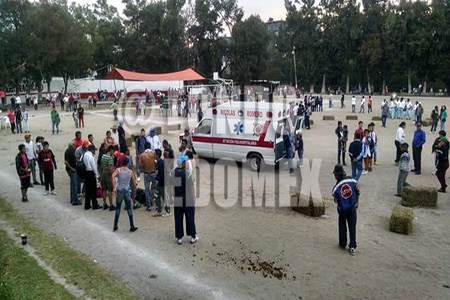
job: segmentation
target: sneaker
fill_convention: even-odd
[[[118,227],[116,225],[114,228],[113,226],[113,230],[114,232],[118,230]]]
[[[130,232],[134,232],[139,228],[137,227],[131,227],[130,230]]]
[[[49,191],[45,191],[44,193],[44,197],[45,196],[49,195]]]
[[[170,211],[169,213],[166,213],[161,216],[164,218],[166,218],[171,216],[171,215]]]
[[[192,237],[190,241],[191,244],[194,244],[199,241],[199,240],[198,236],[194,236],[196,237]]]
[[[349,251],[350,255],[354,256],[356,253],[356,249],[354,248],[350,248]]]
[[[28,201],[27,197],[22,197],[22,202],[28,202]]]
[[[107,204],[103,204],[103,210],[107,210],[109,207]]]
[[[97,206],[93,206],[92,208],[93,210],[97,210],[102,208],[102,206],[98,205]]]
[[[54,191],[51,191],[52,196],[53,195],[54,195],[58,194]]]
[[[109,211],[115,211],[116,207],[113,205],[112,204],[109,208]]]
[[[33,188],[34,186],[34,185],[30,183],[30,186],[28,187]]]
[[[138,203],[135,203],[133,207],[135,209],[137,209],[141,207],[142,206]]]
[[[137,181],[140,182],[140,177],[137,177]]]
[[[363,170],[361,174],[364,175],[368,174],[368,171],[367,170]]]
[[[34,181],[33,184],[34,185],[40,185],[38,181]]]
[[[437,169],[434,169],[432,173],[432,175],[436,175],[437,171]]]
[[[182,244],[182,239],[177,239],[177,244],[180,245]]]

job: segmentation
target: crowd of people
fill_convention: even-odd
[[[186,232],[191,238],[190,242],[195,244],[198,240],[195,224],[195,190],[194,185],[196,170],[193,147],[189,129],[186,129],[179,151],[179,156],[175,160],[175,152],[167,140],[160,141],[159,134],[152,128],[147,136],[145,129],[141,129],[141,135],[135,138],[136,150],[136,156],[134,160],[125,139],[125,133],[122,120],[118,125],[114,125],[106,133],[99,148],[94,145],[94,138],[91,133],[84,140],[80,131],[76,131],[74,139],[70,141],[64,154],[65,169],[69,178],[70,203],[74,206],[82,205],[84,200],[84,209],[103,210],[115,211],[113,230],[117,231],[121,207],[123,202],[129,218],[131,232],[137,231],[133,214],[133,210],[140,208],[141,204],[137,201],[138,187],[142,175],[144,179],[144,201],[146,208],[153,216],[169,217],[173,206],[175,221],[175,238],[180,245],[184,236],[183,221],[186,217]],[[40,185],[45,186],[44,195],[56,195],[55,188],[54,173],[57,169],[56,159],[48,141],[42,136],[37,136],[34,144],[31,138],[31,134],[25,133],[24,142],[19,145],[19,152],[16,157],[16,169],[20,179],[23,203],[28,201],[28,189]],[[99,198],[103,200],[102,206],[98,201]],[[181,185],[173,184],[181,180]],[[36,176],[39,169],[39,178]]]

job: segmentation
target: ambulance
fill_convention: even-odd
[[[287,156],[283,141],[283,133],[287,130],[293,136],[301,130],[303,118],[294,117],[294,125],[292,119],[291,106],[287,103],[245,102],[229,101],[207,109],[202,120],[197,125],[192,134],[192,141],[194,149],[200,157],[218,159],[225,158],[246,163],[251,170],[258,171],[265,165],[276,165]]]

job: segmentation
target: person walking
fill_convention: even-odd
[[[79,179],[77,175],[76,168],[76,162],[75,150],[76,150],[75,146],[73,142],[70,142],[64,154],[65,165],[66,167],[66,171],[69,177],[70,189],[70,203],[74,206],[80,205],[83,204],[79,201],[78,196],[77,190],[78,182]]]
[[[363,170],[362,163],[363,158],[365,151],[364,152],[365,149],[363,144],[360,140],[355,137],[354,141],[351,142],[348,150],[350,158],[352,171],[352,178],[356,180],[357,181],[359,181],[361,175]]]
[[[39,183],[36,178],[36,157],[35,153],[34,144],[32,140],[31,139],[31,134],[27,133],[24,136],[25,141],[24,146],[25,144],[26,153],[28,160],[28,164],[31,171],[33,183],[30,183],[30,187],[33,187],[34,184],[39,186]]]
[[[377,161],[378,155],[378,147],[377,149],[378,143],[378,139],[377,135],[374,130],[375,124],[376,123],[372,122],[368,124],[368,128],[370,135],[371,144],[370,145],[371,156],[373,160],[373,164],[376,166],[378,166],[379,165]]]
[[[430,117],[431,117],[432,122],[431,126],[430,133],[435,133],[437,128],[438,122],[440,118],[440,115],[438,106],[435,106],[431,113]]]
[[[113,100],[115,101],[111,104],[110,109],[114,110],[113,111],[114,121],[117,121],[118,119],[117,114],[118,116],[118,105],[117,100]],[[96,102],[94,99],[94,107],[96,107]]]
[[[283,140],[285,148],[287,154],[288,164],[289,173],[291,173],[291,174],[295,172],[294,167],[294,155],[295,151],[294,147],[294,143],[292,139],[291,133],[289,132],[289,128],[285,127],[283,135]]]
[[[44,195],[48,195],[50,192],[52,195],[56,195],[54,181],[54,170],[57,170],[57,167],[55,157],[53,153],[49,148],[49,144],[46,140],[43,143],[43,150],[39,154],[39,159],[42,165],[43,169],[45,186],[45,190]]]
[[[339,246],[342,250],[348,247],[350,255],[355,255],[357,246],[356,238],[357,209],[359,204],[360,190],[357,180],[347,176],[342,166],[338,164],[334,168],[333,173],[336,180],[336,184],[332,191],[332,195],[337,206],[338,216],[339,240]],[[349,238],[350,242],[347,246],[347,227],[349,232]]]
[[[386,127],[386,122],[389,115],[389,108],[387,104],[386,99],[384,99],[381,105],[381,111],[382,123],[382,127]]]
[[[408,149],[409,145],[406,143],[402,143],[400,147],[402,153],[400,157],[399,164],[399,173],[397,183],[397,194],[394,196],[401,197],[402,192],[404,187],[409,185],[410,184],[406,183],[406,179],[410,170],[410,155],[408,151]]]
[[[121,166],[115,170],[111,177],[112,178],[113,188],[116,194],[116,201],[114,223],[113,227],[113,231],[118,231],[118,223],[121,211],[122,202],[124,201],[127,212],[129,219],[130,229],[130,233],[135,231],[139,228],[135,226],[133,216],[133,210],[131,206],[131,196],[130,183],[137,188],[137,183],[136,178],[134,172],[127,167],[129,162],[126,156],[121,162]]]
[[[177,240],[177,244],[181,245],[184,234],[183,218],[186,218],[186,234],[191,236],[190,244],[196,243],[199,239],[197,235],[195,223],[195,204],[194,183],[191,172],[186,168],[188,157],[183,155],[178,157],[177,161],[178,167],[174,169],[171,173],[172,182],[174,182],[174,207],[175,229],[175,236]]]
[[[395,140],[394,142],[396,147],[396,155],[395,164],[398,164],[400,157],[401,153],[400,149],[400,145],[405,142],[405,135],[404,128],[406,127],[406,123],[403,121],[399,124],[399,128],[397,130]]]
[[[22,113],[23,123],[24,121],[23,128],[25,133],[29,133],[30,132],[29,125],[29,114],[27,108],[24,108]]]
[[[338,121],[337,126],[337,127],[335,130],[335,134],[337,137],[337,147],[338,151],[337,156],[337,160],[338,164],[341,164],[341,156],[343,164],[345,160],[344,157],[344,153],[342,147],[342,140],[344,136],[343,133],[342,121]]]
[[[7,115],[8,118],[10,123],[11,133],[14,134],[15,134],[15,130],[16,124],[15,125],[16,119],[16,118],[15,114],[12,109],[9,109]]]
[[[59,114],[56,109],[57,108],[52,108],[51,114],[52,130],[52,134],[55,134],[55,128],[56,130],[56,134],[59,134],[59,127],[60,119]]]
[[[422,124],[420,122],[416,122],[416,131],[414,132],[412,144],[413,149],[413,153],[414,169],[410,171],[415,172],[416,176],[421,174],[421,156],[424,143],[425,144],[426,140],[426,136],[425,132],[422,128]]]
[[[446,172],[449,167],[448,153],[449,151],[449,142],[446,136],[445,130],[444,132],[443,130],[441,135],[443,136],[438,144],[437,143],[436,150],[437,160],[436,171],[436,175],[439,181],[441,186],[438,192],[445,193],[446,193],[446,186],[447,188],[446,180],[445,175],[446,177]]]
[[[360,104],[360,108],[359,113],[365,113],[365,103],[366,101],[364,96],[362,96]]]
[[[119,120],[119,125],[117,130],[119,137],[119,151],[123,153],[125,153],[127,149],[126,136],[126,135],[125,131],[123,127],[124,122],[121,118],[121,120]]]
[[[351,105],[352,113],[355,113],[356,103],[356,97],[353,95],[351,99]]]
[[[446,130],[445,128],[446,120],[448,116],[448,113],[445,105],[444,104],[441,108],[440,117],[439,115],[440,123],[440,129],[444,131]]]
[[[304,143],[301,132],[298,132],[296,136],[295,145],[295,149],[296,149],[298,154],[297,167],[300,168],[303,164],[304,145]]]
[[[17,133],[23,133],[22,122],[22,117],[23,119],[21,108],[19,105],[16,109],[15,114],[16,119],[16,123]]]
[[[85,210],[89,210],[91,208],[94,210],[103,208],[98,203],[96,195],[97,186],[97,182],[99,177],[97,166],[94,156],[95,152],[95,146],[89,145],[86,152],[80,157],[85,167],[85,174],[84,178],[85,184],[85,202],[84,206]]]
[[[368,108],[367,112],[371,114],[372,114],[373,110],[372,112],[373,99],[371,95],[369,95],[368,102]]]
[[[16,156],[15,160],[16,170],[18,175],[20,179],[21,188],[22,202],[28,202],[27,192],[29,187],[30,187],[30,171],[28,158],[26,153],[26,149],[24,144],[20,144],[18,147],[19,152]]]

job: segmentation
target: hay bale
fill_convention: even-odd
[[[347,115],[346,118],[346,120],[358,120],[358,116],[356,115]]]
[[[389,230],[396,233],[407,234],[411,233],[413,228],[413,220],[414,214],[412,208],[408,208],[400,205],[396,205],[393,209],[389,225]]]
[[[427,126],[431,126],[432,122],[433,121],[429,118],[428,118],[424,120],[422,120],[422,126],[427,127]]]
[[[326,121],[334,121],[335,119],[336,118],[332,115],[323,115],[323,120]]]
[[[168,125],[167,130],[170,131],[180,131],[181,129],[181,124],[170,124],[172,125]]]
[[[409,186],[404,188],[402,192],[402,196],[401,205],[408,207],[418,207],[416,206],[425,207],[436,207],[437,204],[438,194],[437,190],[433,188],[415,187],[411,187]]]
[[[372,121],[382,121],[382,118],[379,116],[373,116],[372,119]]]
[[[298,193],[291,195],[291,208],[295,211],[311,217],[319,217],[325,214],[325,202],[321,199],[313,199],[311,195],[306,195]]]

